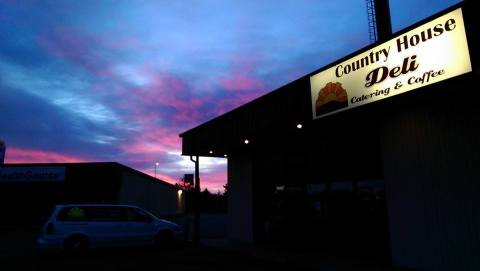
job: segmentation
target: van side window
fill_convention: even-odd
[[[123,220],[122,209],[119,207],[102,206],[100,207],[87,207],[90,215],[90,220],[93,221],[121,221]]]
[[[83,221],[88,220],[86,216],[85,208],[79,207],[64,207],[59,213],[57,217],[57,220],[62,221]]]
[[[128,221],[141,221],[143,222],[150,218],[150,216],[144,212],[136,208],[125,208],[125,213],[127,222]]]

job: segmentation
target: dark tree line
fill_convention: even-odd
[[[224,185],[225,190],[223,193],[219,192],[215,193],[210,192],[208,189],[205,189],[199,193],[198,201],[195,200],[195,192],[194,188],[193,183],[186,180],[182,178],[176,183],[176,187],[182,190],[185,197],[185,213],[192,213],[196,210],[193,208],[197,207],[201,213],[227,213],[227,185]]]

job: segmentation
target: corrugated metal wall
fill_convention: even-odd
[[[480,111],[473,96],[463,95],[455,99],[458,93],[470,93],[468,87],[472,82],[468,80],[452,80],[449,84],[434,85],[429,91],[436,95],[424,96],[428,101],[411,102],[396,107],[385,117],[381,133],[384,164],[384,174],[386,185],[393,263],[397,265],[429,270],[480,270],[480,135],[479,131]]]
[[[122,184],[119,193],[118,201],[122,204],[132,204],[146,209],[158,216],[172,215],[176,214],[180,211],[179,209],[177,189],[172,186],[160,183],[154,181],[128,171],[124,171],[122,174]]]

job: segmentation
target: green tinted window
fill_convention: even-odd
[[[57,218],[57,220],[64,221],[78,221],[87,220],[86,217],[85,209],[81,207],[64,207],[60,212]]]

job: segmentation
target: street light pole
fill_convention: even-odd
[[[156,161],[155,166],[154,175],[156,179],[156,172],[157,168],[159,165],[158,161],[157,163]]]

